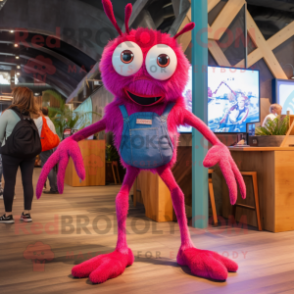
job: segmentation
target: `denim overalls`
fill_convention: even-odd
[[[167,118],[174,104],[175,103],[169,103],[165,109],[162,115],[160,116],[153,112],[141,112],[135,113],[129,116],[124,105],[119,106],[123,117],[124,122],[122,138],[120,146],[120,154],[124,162],[129,165],[139,168],[145,169],[154,168],[167,164],[172,159],[174,148],[168,133],[167,124]]]

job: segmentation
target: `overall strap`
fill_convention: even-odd
[[[169,103],[166,107],[161,117],[162,122],[163,121],[167,121],[168,116],[171,110],[175,104],[176,103]]]
[[[123,117],[124,121],[128,121],[129,119],[129,117],[126,109],[124,105],[120,105],[119,107]]]

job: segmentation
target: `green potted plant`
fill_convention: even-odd
[[[261,126],[256,128],[255,135],[255,136],[250,137],[250,143],[254,142],[254,140],[257,140],[257,143],[258,147],[279,147],[283,141],[288,130],[289,126],[289,116],[284,117],[278,116],[273,120],[269,120],[267,121],[265,126],[263,127]]]
[[[55,126],[56,132],[62,141],[64,130],[67,129],[76,129],[80,130],[86,126],[92,124],[92,121],[89,121],[88,116],[90,114],[100,116],[94,112],[77,112],[73,110],[67,105],[66,105],[64,100],[60,94],[52,90],[46,90],[46,92],[53,96],[60,103],[59,107],[48,107],[49,111],[49,116]]]

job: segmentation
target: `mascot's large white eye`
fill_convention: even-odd
[[[114,51],[112,57],[112,63],[114,68],[117,73],[123,76],[130,76],[134,74],[141,68],[143,61],[143,54],[141,48],[135,43],[130,41],[126,41],[118,45]]]
[[[145,64],[146,64],[146,68],[149,74],[154,78],[160,80],[166,80],[170,78],[174,73],[176,69],[177,65],[177,58],[175,53],[173,49],[167,45],[163,44],[157,44],[150,49],[147,54]]]

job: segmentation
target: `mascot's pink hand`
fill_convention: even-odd
[[[83,180],[85,179],[85,170],[81,153],[77,142],[70,137],[62,142],[59,146],[57,150],[52,154],[43,167],[37,184],[36,191],[36,195],[38,200],[41,196],[44,184],[46,180],[51,169],[58,163],[59,163],[57,179],[58,190],[61,195],[64,189],[64,181],[66,169],[69,159],[69,157],[72,157],[78,176]]]
[[[231,156],[229,149],[225,145],[221,144],[216,144],[209,150],[204,160],[203,165],[208,168],[212,167],[218,163],[220,167],[225,179],[229,189],[230,202],[233,206],[236,202],[237,198],[237,187],[236,180],[238,183],[239,187],[242,198],[245,199],[246,197],[246,187],[242,176],[239,170]]]

